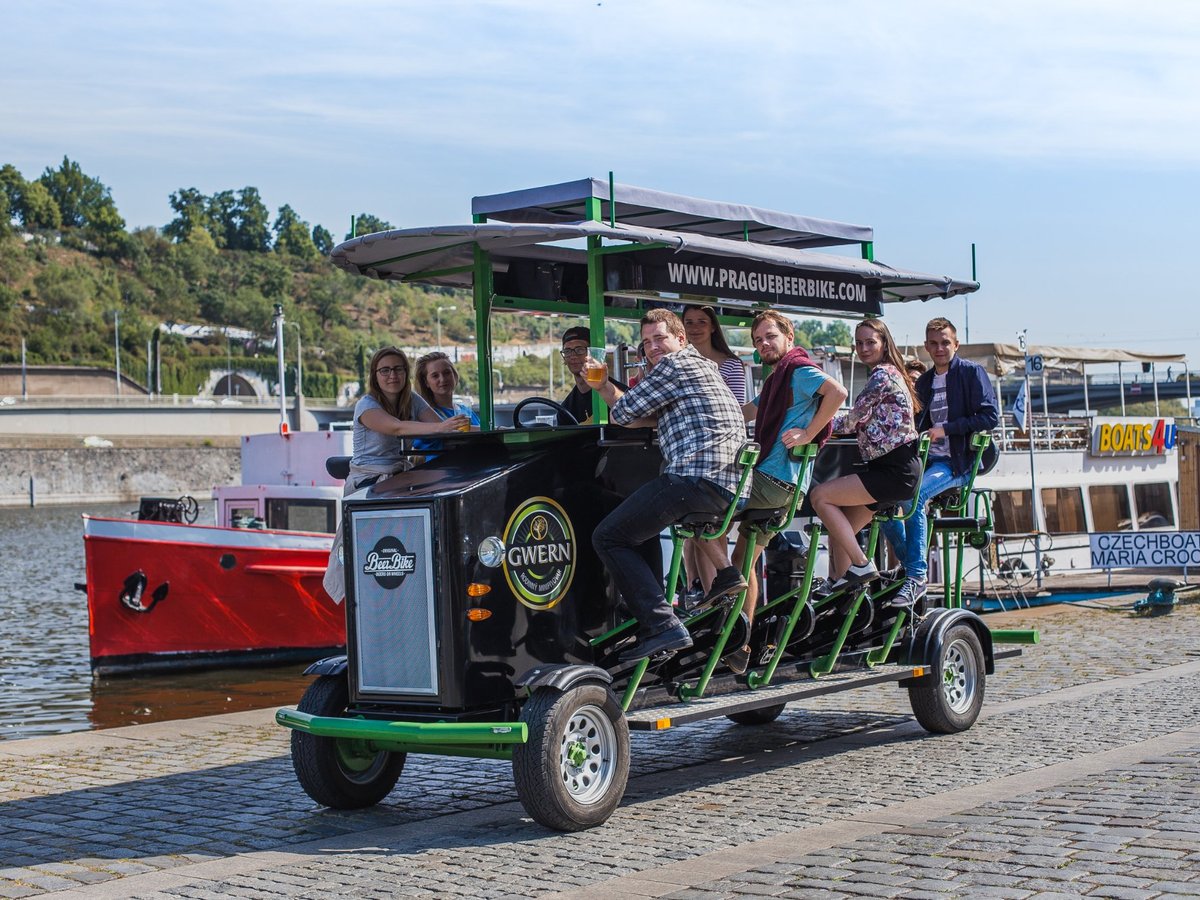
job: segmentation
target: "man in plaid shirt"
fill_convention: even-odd
[[[607,379],[596,389],[610,407],[610,422],[635,427],[657,426],[660,451],[666,463],[662,474],[636,490],[597,526],[592,539],[595,548],[626,604],[639,622],[637,645],[621,654],[623,662],[690,647],[693,640],[665,597],[663,586],[636,548],[690,514],[724,514],[737,491],[741,473],[735,461],[746,436],[744,415],[718,373],[717,366],[688,345],[683,325],[676,314],[662,309],[649,311],[641,320],[642,347],[652,368],[638,384],[624,393]],[[746,587],[738,570],[731,566],[725,540],[701,541],[702,549],[716,567],[722,593],[731,593]]]

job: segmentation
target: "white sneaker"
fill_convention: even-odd
[[[879,577],[879,573],[873,561],[868,560],[865,565],[859,566],[851,565],[845,574],[833,584],[833,589],[838,590],[868,582]]]

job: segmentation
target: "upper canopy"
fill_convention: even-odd
[[[538,222],[544,223],[575,222],[592,218],[587,207],[589,200],[600,200],[601,221],[609,222],[613,212],[617,223],[790,247],[814,247],[869,242],[873,240],[873,231],[870,227],[807,217],[739,204],[708,200],[616,183],[594,178],[586,178],[576,181],[472,198],[472,214],[494,220],[515,223]]]
[[[616,227],[590,220],[569,223],[495,223],[403,229],[360,236],[340,245],[331,253],[333,262],[347,271],[390,280],[408,280],[463,287],[472,285],[475,246],[488,253],[498,281],[508,276],[517,288],[529,269],[559,268],[551,276],[553,295],[541,299],[582,299],[570,295],[576,275],[586,268],[587,250],[548,245],[595,236],[636,248],[631,252],[605,255],[605,293],[650,296],[665,292],[686,297],[718,297],[734,306],[765,302],[823,313],[876,314],[879,300],[911,300],[953,296],[978,290],[978,283],[893,268],[880,262],[763,243],[617,223]],[[517,296],[533,296],[513,290]]]

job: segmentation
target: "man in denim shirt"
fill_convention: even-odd
[[[623,599],[639,622],[638,643],[620,656],[624,662],[692,646],[690,634],[672,611],[661,584],[636,548],[692,513],[724,514],[732,501],[740,478],[736,455],[747,437],[741,409],[721,379],[716,365],[688,346],[683,324],[672,311],[650,310],[641,320],[641,343],[653,368],[636,386],[624,392],[607,379],[595,389],[611,407],[609,417],[614,424],[657,427],[660,450],[665,462],[664,472],[632,493],[596,527],[592,543]],[[730,563],[724,540],[702,542],[720,577],[738,574]],[[738,576],[736,590],[746,587]]]
[[[995,393],[985,370],[978,364],[957,357],[958,342],[955,327],[949,320],[939,317],[927,323],[925,346],[935,365],[916,380],[916,393],[922,408],[916,427],[927,432],[932,442],[914,513],[905,521],[888,521],[883,526],[883,532],[891,543],[905,569],[906,581],[891,601],[893,606],[910,606],[925,594],[927,585],[928,549],[928,522],[926,507],[930,499],[948,490],[965,485],[969,479],[973,460],[969,445],[970,434],[995,429],[999,421]]]

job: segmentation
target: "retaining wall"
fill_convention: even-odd
[[[30,506],[30,478],[36,505],[134,501],[143,496],[177,497],[186,493],[202,500],[210,498],[214,485],[237,484],[240,480],[240,453],[239,448],[198,447],[194,448],[114,448],[0,449],[0,506]]]

